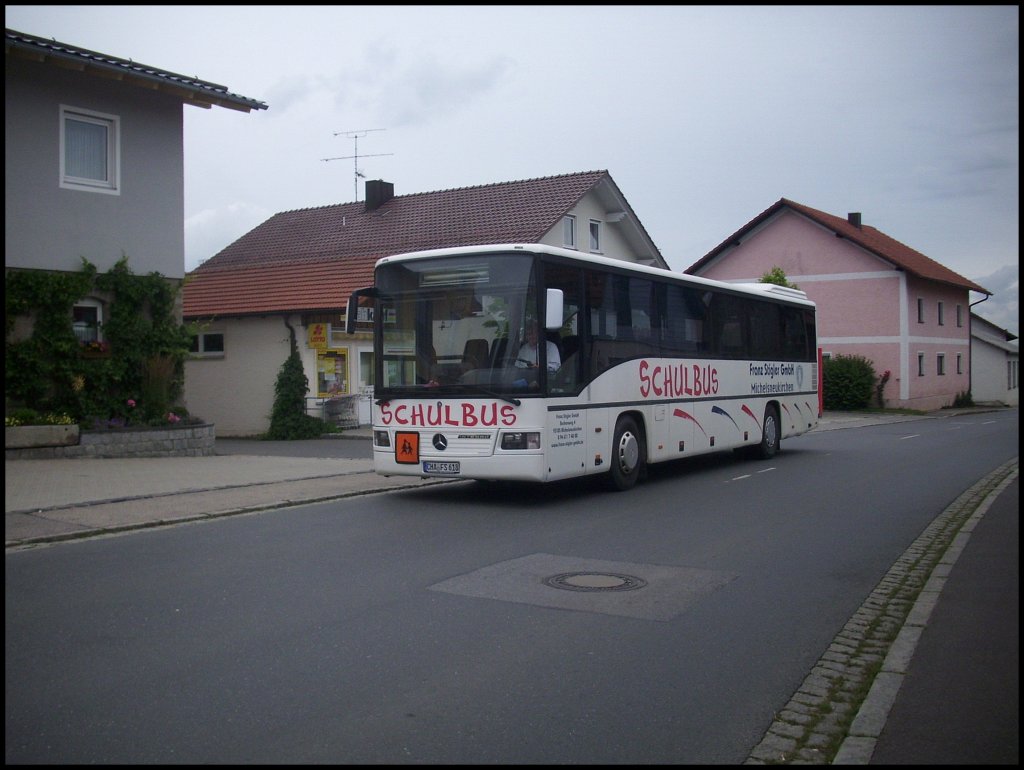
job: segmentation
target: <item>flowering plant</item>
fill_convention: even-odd
[[[95,354],[106,354],[110,352],[110,346],[108,342],[96,340],[81,343],[81,348],[83,352]]]

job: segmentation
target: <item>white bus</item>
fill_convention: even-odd
[[[803,292],[770,284],[728,284],[543,245],[510,244],[433,250],[390,256],[376,262],[374,286],[354,292],[348,305],[348,332],[372,328],[374,337],[375,381],[372,415],[374,467],[378,474],[542,482],[605,473],[615,490],[630,489],[649,464],[731,449],[769,459],[784,439],[813,429],[821,413],[814,305]],[[541,330],[536,354],[528,340],[532,328]]]

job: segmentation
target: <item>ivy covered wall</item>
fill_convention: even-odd
[[[84,258],[80,270],[74,273],[7,269],[5,277],[5,408],[25,407],[42,412],[67,414],[85,427],[122,424],[156,424],[176,421],[185,411],[174,406],[182,391],[184,362],[189,350],[193,330],[180,322],[177,301],[180,283],[156,273],[136,275],[130,270],[125,256],[102,275]],[[97,298],[104,304],[100,343],[80,343],[72,327],[73,306],[88,298]]]

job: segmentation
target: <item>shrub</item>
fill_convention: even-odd
[[[823,362],[823,391],[824,409],[829,410],[849,411],[866,408],[869,404],[873,393],[877,377],[874,371],[872,361],[860,355],[838,355]]]
[[[971,392],[968,390],[957,394],[952,405],[955,408],[969,407],[974,406],[973,398]]]

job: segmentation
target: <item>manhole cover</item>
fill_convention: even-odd
[[[573,591],[601,592],[610,591],[624,591],[640,589],[647,585],[646,581],[641,578],[628,575],[613,573],[583,572],[571,572],[559,574],[546,578],[541,582],[550,587]]]

